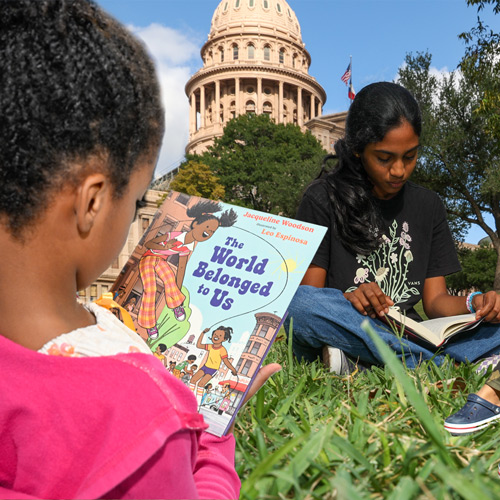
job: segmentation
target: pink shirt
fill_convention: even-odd
[[[234,439],[232,435],[218,438],[204,432],[206,425],[196,410],[196,399],[185,385],[167,372],[161,362],[153,356],[139,353],[108,356],[75,358],[60,356],[48,356],[22,347],[0,336],[0,498],[167,498],[184,499],[207,498],[238,498],[240,483],[234,468]]]
[[[144,253],[143,257],[150,256],[158,256],[164,258],[173,255],[185,256],[189,256],[193,250],[195,242],[194,241],[188,244],[184,242],[186,236],[186,232],[173,231],[166,234],[164,241],[160,242],[159,244],[164,246],[167,243],[172,240],[174,240],[174,244],[171,248],[162,250],[156,249],[149,249]]]

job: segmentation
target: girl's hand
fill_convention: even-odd
[[[487,322],[496,323],[500,323],[500,296],[494,291],[490,291],[486,293],[474,296],[472,301],[474,309],[476,312],[476,319],[483,318]]]
[[[389,296],[385,295],[378,285],[375,283],[365,283],[360,285],[357,289],[352,292],[347,292],[342,295],[350,302],[358,312],[364,315],[368,315],[372,318],[381,317],[388,312],[390,306],[394,305],[393,301]]]

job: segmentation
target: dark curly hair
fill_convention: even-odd
[[[221,211],[221,205],[217,202],[210,200],[203,200],[187,209],[186,213],[189,217],[193,217],[194,219],[191,224],[191,229],[194,223],[199,224],[211,219],[216,219],[221,227],[231,227],[237,221],[237,215],[232,208],[224,212],[218,217],[212,214]]]
[[[105,159],[105,172],[114,187],[114,196],[118,198],[125,192],[132,171],[139,161],[159,148],[163,134],[164,118],[154,66],[143,45],[115,20],[90,0],[2,0],[0,23],[0,218],[14,237],[20,237],[23,228],[44,211],[56,191],[66,185],[76,184],[85,171],[74,166],[78,161],[83,162],[92,155]]]
[[[382,225],[381,215],[372,193],[373,186],[364,169],[360,155],[369,143],[380,142],[388,132],[406,121],[412,126],[418,137],[421,132],[421,113],[417,102],[410,92],[400,85],[389,82],[379,82],[364,87],[356,96],[351,105],[346,120],[345,137],[334,144],[336,155],[326,156],[320,176],[328,182],[330,199],[333,207],[335,229],[344,246],[352,252],[367,255],[378,247],[380,238],[379,229]],[[338,159],[337,164],[330,170],[326,170],[329,159]]]

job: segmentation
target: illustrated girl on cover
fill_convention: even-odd
[[[192,253],[196,244],[210,239],[219,227],[231,227],[236,221],[237,217],[233,209],[223,212],[218,218],[213,214],[221,210],[220,204],[214,201],[204,200],[187,209],[186,214],[193,219],[190,230],[186,232],[172,231],[147,241],[145,245],[148,249],[141,259],[139,265],[139,272],[143,287],[143,294],[138,316],[138,324],[146,329],[150,340],[158,339],[156,308],[157,277],[163,282],[166,302],[167,307],[172,310],[177,321],[183,321],[187,318],[183,304],[186,296],[181,292],[188,259]],[[168,257],[177,254],[179,258],[176,274],[167,261]]]
[[[213,377],[219,369],[222,361],[231,372],[233,376],[237,376],[237,371],[228,359],[228,354],[226,348],[222,345],[224,341],[230,342],[234,330],[230,327],[219,326],[212,334],[212,344],[202,344],[203,335],[208,332],[209,328],[204,329],[201,333],[196,344],[197,348],[208,351],[208,355],[204,363],[196,373],[192,376],[190,387],[194,393],[197,383],[200,398],[203,392],[203,388]]]

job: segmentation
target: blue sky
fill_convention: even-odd
[[[356,91],[371,82],[394,79],[408,52],[429,51],[433,56],[432,63],[435,73],[446,73],[455,69],[464,51],[464,44],[457,35],[474,27],[478,15],[476,7],[466,7],[466,0],[286,0],[300,22],[303,42],[313,59],[309,72],[325,89],[328,97],[322,112],[330,113],[348,109],[347,87],[340,79],[348,64],[351,54],[353,61],[353,84]],[[189,103],[184,92],[184,84],[201,66],[200,49],[207,38],[213,13],[221,0],[96,0],[100,5],[128,26],[145,41],[156,61],[163,89],[167,128],[157,173],[161,174],[176,167],[182,159],[188,138]],[[488,5],[479,15],[494,31],[500,31],[500,15],[495,16]],[[475,243],[486,234],[480,229],[471,231],[466,241]]]

